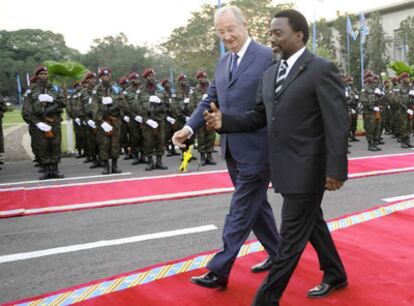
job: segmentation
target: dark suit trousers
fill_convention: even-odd
[[[333,241],[321,209],[321,204],[324,191],[319,193],[305,194],[283,194],[282,220],[280,237],[278,248],[278,252],[269,274],[259,289],[253,304],[255,306],[272,306],[277,305],[284,291],[306,245],[309,240],[317,253],[320,265],[320,269],[324,272],[323,281],[330,284],[336,284],[346,280],[346,274],[342,263]]]
[[[240,249],[252,230],[270,256],[274,256],[276,254],[278,242],[278,234],[271,206],[267,200],[267,193],[270,176],[268,165],[264,164],[256,164],[254,165],[237,163],[232,157],[229,150],[227,150],[226,159],[228,170],[235,188],[235,191],[232,196],[229,213],[226,217],[222,235],[223,245],[223,249],[214,256],[207,266],[207,269],[221,276],[228,277],[234,262]]]

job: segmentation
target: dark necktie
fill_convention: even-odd
[[[235,77],[236,71],[237,73],[238,63],[237,63],[239,56],[236,54],[238,53],[233,53],[232,60],[232,65],[230,73],[230,79],[231,81],[234,75]]]
[[[280,65],[276,80],[275,90],[275,94],[278,94],[282,88],[287,75],[286,73],[287,71],[288,65],[286,61],[282,59]]]

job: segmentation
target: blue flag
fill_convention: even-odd
[[[361,11],[360,16],[360,30],[361,40],[363,44],[365,41],[365,36],[369,34],[369,28],[366,20],[363,13]]]
[[[17,90],[19,95],[21,95],[22,90],[21,86],[21,82],[20,77],[18,73],[16,73],[16,74]]]
[[[354,41],[357,39],[358,32],[353,29],[351,21],[348,15],[347,16],[347,23],[346,27],[347,25],[346,31],[347,29],[347,34],[351,36]]]

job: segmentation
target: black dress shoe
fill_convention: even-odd
[[[339,283],[335,285],[331,285],[323,282],[319,285],[309,290],[308,295],[309,298],[317,298],[326,296],[330,294],[334,290],[346,287],[348,283],[345,279],[345,281]]]
[[[273,262],[272,262],[270,258],[268,258],[262,262],[259,263],[252,267],[251,270],[253,273],[257,273],[266,271],[270,270],[271,267]]]
[[[209,288],[216,288],[221,291],[226,289],[227,287],[228,282],[228,278],[219,276],[213,272],[209,272],[201,276],[191,277],[191,282],[200,286],[206,287]]]

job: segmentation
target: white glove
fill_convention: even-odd
[[[357,95],[355,95],[355,99],[358,100],[359,98],[359,96]]]
[[[42,122],[38,122],[36,125],[41,131],[46,132],[50,131],[52,128],[51,126]]]
[[[90,119],[87,121],[87,123],[91,128],[95,129],[96,127],[96,125],[94,121]]]
[[[348,97],[349,95],[347,89],[345,92],[345,97]]]
[[[113,102],[113,101],[111,97],[103,97],[102,100],[102,104],[106,105],[114,103]]]
[[[47,94],[40,94],[38,98],[40,102],[53,102],[53,97]]]
[[[149,97],[149,102],[154,103],[161,103],[161,99],[157,96],[153,95]]]
[[[88,124],[84,121],[82,121],[82,124],[86,126]]]
[[[109,124],[107,122],[103,122],[101,125],[102,129],[106,132],[111,132],[113,129],[113,127]]]
[[[186,115],[185,120],[187,123],[190,118],[189,116],[188,116],[187,117]]]
[[[154,129],[158,127],[159,126],[157,122],[151,119],[148,119],[146,122],[146,124],[153,128]]]
[[[128,116],[124,116],[123,119],[126,123],[129,123],[130,119]]]
[[[414,96],[414,90],[410,90],[409,92],[409,96]]]
[[[374,112],[379,112],[380,110],[380,108],[376,106],[374,107],[373,108]]]
[[[142,116],[137,115],[134,119],[136,121],[140,123],[143,123],[143,119]]]
[[[175,124],[176,120],[174,118],[167,116],[166,119],[171,125]]]
[[[378,88],[375,88],[374,93],[378,95],[382,95],[382,91]]]
[[[202,98],[203,101],[205,99],[209,96],[206,94],[204,94]]]
[[[189,98],[185,98],[183,102],[186,104],[187,104],[191,101],[190,100]]]
[[[408,113],[411,117],[414,113],[414,111],[412,109],[408,109],[407,111],[407,115]]]
[[[351,109],[351,113],[354,114],[356,114],[357,113],[355,109]]]
[[[81,122],[80,118],[75,118],[74,120],[77,125],[80,126],[81,126]]]

